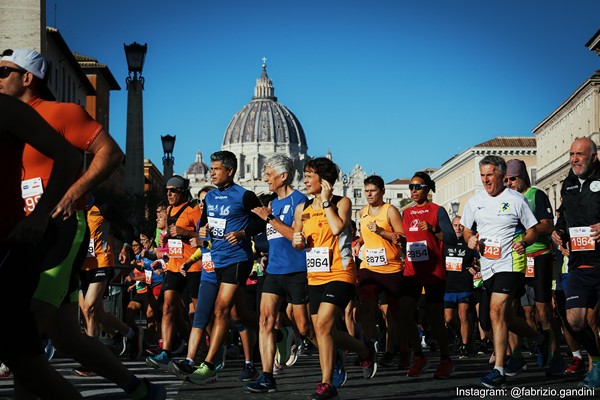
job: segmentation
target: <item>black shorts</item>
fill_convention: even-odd
[[[333,281],[326,284],[318,285],[308,285],[310,315],[314,315],[317,314],[321,303],[330,303],[335,305],[343,311],[349,303],[355,296],[355,286],[356,285],[341,281]]]
[[[441,280],[435,283],[426,285],[419,283],[414,276],[404,276],[401,285],[401,296],[405,296],[412,297],[417,303],[420,299],[424,288],[425,292],[423,299],[428,303],[443,303],[445,294],[445,280]]]
[[[600,267],[593,267],[591,268],[575,268],[570,270],[565,289],[566,301],[566,309],[579,308],[593,308],[597,303],[600,296]]]
[[[540,255],[534,258],[534,278],[526,278],[526,281],[534,288],[534,296],[535,302],[545,303],[549,303],[552,298],[553,260],[553,255],[551,253]]]
[[[484,280],[483,284],[489,293],[499,293],[511,295],[513,299],[515,298],[519,298],[525,293],[525,277],[524,273],[518,272],[499,272],[494,274],[491,278]]]
[[[379,301],[381,292],[385,294],[386,302],[397,300],[402,288],[403,272],[391,273],[387,274],[375,272],[369,269],[363,268],[358,270],[358,295],[360,300],[371,300],[375,302]]]
[[[197,299],[200,284],[202,271],[196,272],[187,272],[185,277],[187,289],[189,294],[192,299]]]
[[[268,274],[265,276],[261,292],[274,294],[288,299],[288,303],[297,305],[304,304],[308,304],[308,282],[306,272],[296,272],[298,273],[282,274]]]
[[[253,268],[254,260],[247,260],[249,261],[239,262],[220,268],[215,269],[217,277],[217,282],[220,286],[221,283],[233,284],[243,286],[245,286],[247,280]]]
[[[109,281],[114,278],[114,267],[103,267],[90,270],[80,270],[79,275],[81,283],[81,290],[86,293],[91,283],[96,283],[100,282]]]
[[[130,301],[136,302],[140,304],[141,304],[141,308],[145,316],[145,311],[147,307],[149,301],[148,296],[151,295],[147,292],[141,293],[136,292],[132,297]]]
[[[165,271],[165,275],[163,281],[162,291],[174,290],[180,293],[183,293],[187,286],[187,282],[185,278],[181,273],[177,272],[169,271]]]

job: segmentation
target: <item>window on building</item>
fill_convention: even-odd
[[[534,185],[536,183],[537,179],[537,170],[536,168],[532,168],[531,171],[531,184]]]
[[[362,189],[354,189],[354,198],[362,198]]]
[[[403,198],[403,194],[401,193],[397,193],[396,196],[396,198],[401,199]]]

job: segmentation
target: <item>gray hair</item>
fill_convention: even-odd
[[[221,162],[225,168],[229,169],[233,169],[235,175],[237,171],[237,167],[238,165],[236,155],[229,151],[225,150],[223,151],[218,151],[212,154],[210,157],[211,162]]]
[[[293,160],[289,157],[283,154],[275,154],[269,158],[265,164],[265,168],[268,167],[272,168],[276,173],[280,174],[286,172],[288,175],[286,180],[284,183],[287,185],[291,185],[294,179],[296,171],[294,167]]]
[[[494,155],[486,155],[481,161],[480,159],[479,165],[480,167],[486,165],[492,165],[496,166],[501,175],[505,176],[507,168],[506,162],[503,157],[498,156]]]

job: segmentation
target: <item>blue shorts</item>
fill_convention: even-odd
[[[450,293],[446,292],[444,296],[444,308],[457,308],[458,303],[464,303],[469,304],[472,294],[471,292],[456,292]]]
[[[202,281],[199,287],[197,297],[198,300],[194,315],[192,326],[194,328],[205,329],[209,322],[214,310],[215,303],[219,288],[218,284],[215,282]]]

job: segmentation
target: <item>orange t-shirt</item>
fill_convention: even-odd
[[[354,260],[351,247],[352,236],[350,224],[339,236],[334,236],[328,223],[323,209],[314,210],[311,203],[302,213],[303,230],[307,243],[307,268],[309,285],[320,285],[335,281],[342,281],[356,285],[356,274]]]
[[[75,147],[85,152],[102,130],[102,125],[95,120],[79,105],[72,103],[64,103],[43,100],[39,98],[33,98],[27,103],[32,107],[60,134]],[[24,194],[26,214],[31,214],[41,195],[40,190],[46,187],[53,165],[53,161],[27,144],[23,153],[23,183],[29,190]],[[86,198],[81,198],[77,205],[77,210],[85,209]]]
[[[364,207],[360,213],[360,228],[361,236],[364,242],[363,251],[361,255],[362,262],[359,268],[369,269],[374,272],[386,274],[401,272],[402,266],[400,256],[400,250],[398,246],[372,231],[368,229],[368,223],[373,221],[384,230],[389,231],[394,230],[388,220],[387,214],[390,204],[387,203],[382,205],[377,215],[369,215],[370,206]]]
[[[169,260],[167,266],[167,271],[180,272],[180,266],[192,256],[196,250],[190,246],[189,239],[185,238],[184,239],[172,238],[168,236],[164,239],[168,241],[169,255]],[[196,231],[197,224],[201,216],[199,207],[189,205],[180,215],[176,222],[176,226],[180,227],[189,231]],[[167,216],[175,216],[186,203],[176,206],[167,208]],[[195,262],[187,272],[202,272],[202,266],[200,262]],[[167,226],[167,231],[170,229]]]
[[[81,269],[86,271],[101,268],[110,267],[114,266],[114,254],[111,242],[110,233],[110,222],[103,217],[98,206],[94,205],[87,211],[87,220],[90,231],[90,242],[88,252]]]

